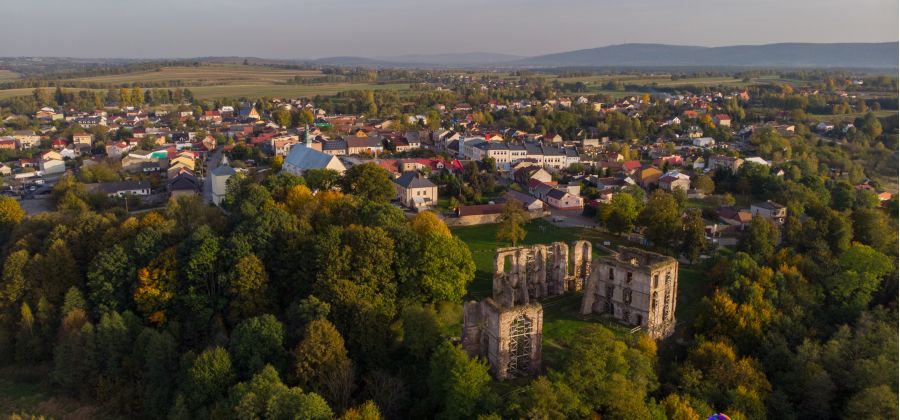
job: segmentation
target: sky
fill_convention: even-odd
[[[145,58],[182,58],[206,56],[248,56],[268,58],[316,58],[338,56],[382,57],[409,54],[491,52],[527,56],[626,43],[656,43],[709,46],[760,44],[783,42],[875,42],[898,41],[898,0],[889,0],[615,0],[273,0],[4,0],[0,15],[0,56],[39,56]]]

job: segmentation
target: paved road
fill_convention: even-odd
[[[206,162],[206,168],[204,174],[205,176],[202,194],[204,202],[208,204],[212,203],[212,179],[211,172],[217,167],[221,161],[222,155],[222,148],[217,149],[211,154]]]

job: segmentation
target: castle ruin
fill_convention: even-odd
[[[582,314],[596,313],[609,315],[626,324],[642,328],[652,337],[656,339],[668,337],[674,331],[678,273],[678,262],[674,258],[635,248],[622,247],[617,254],[598,258],[595,262],[591,274],[585,284],[581,310]]]
[[[479,302],[471,301],[464,305],[462,345],[469,355],[485,357],[490,364],[492,374],[498,379],[502,380],[510,378],[530,376],[539,374],[541,366],[541,350],[543,311],[542,306],[537,302],[508,307],[501,307],[490,297]]]
[[[498,249],[494,261],[493,288],[493,298],[500,306],[512,306],[551,296],[561,295],[567,292],[581,290],[591,270],[592,247],[589,241],[577,241],[572,244],[573,263],[570,268],[569,245],[563,242],[555,242],[549,245],[536,245],[529,247],[511,247]]]
[[[543,308],[536,300],[584,290],[580,312],[585,315],[596,313],[609,315],[626,324],[646,330],[649,335],[656,339],[667,337],[674,331],[678,268],[678,262],[670,257],[640,249],[623,247],[618,254],[592,259],[592,244],[587,241],[575,241],[571,247],[563,242],[525,247],[498,248],[494,261],[493,296],[479,302],[473,301],[464,304],[462,347],[472,356],[485,357],[490,364],[492,373],[500,380],[540,373]]]

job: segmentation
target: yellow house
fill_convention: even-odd
[[[640,169],[637,174],[638,180],[641,186],[645,187],[645,188],[651,185],[658,184],[658,180],[662,175],[662,171],[656,167],[651,166]]]
[[[195,169],[195,161],[193,158],[183,155],[179,155],[170,161],[170,167],[175,165],[180,164],[192,171],[196,170]]]

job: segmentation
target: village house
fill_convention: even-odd
[[[787,215],[787,207],[769,200],[769,201],[751,204],[750,213],[754,216],[758,215],[778,223],[783,224]]]
[[[650,188],[651,186],[658,185],[658,180],[663,174],[661,170],[653,166],[647,166],[639,169],[635,174],[635,179],[639,185],[645,188]]]
[[[362,137],[356,136],[350,136],[345,138],[347,149],[346,153],[349,155],[364,154],[377,154],[383,152],[383,144],[380,137],[372,137],[366,136]]]
[[[119,197],[119,198],[131,195],[132,196],[145,196],[150,195],[151,189],[148,182],[140,181],[118,181],[114,182],[107,182],[95,184],[97,189],[109,197]]]
[[[708,161],[707,168],[711,170],[726,170],[735,173],[743,165],[744,161],[743,159],[735,157],[720,155],[713,156],[710,156]]]
[[[398,178],[394,182],[397,193],[397,197],[404,206],[419,211],[426,209],[432,206],[436,203],[438,196],[438,187],[419,172],[405,172]]]
[[[86,133],[82,133],[80,134],[73,134],[73,144],[78,145],[84,145],[93,146],[93,135]]]
[[[16,141],[19,148],[24,149],[28,149],[36,147],[40,144],[40,136],[29,130],[16,130],[12,136]]]
[[[40,169],[44,175],[56,174],[65,172],[65,162],[59,152],[50,150],[40,155]]]
[[[670,171],[658,179],[658,185],[660,189],[670,192],[680,189],[686,193],[690,187],[690,176],[674,171]]]
[[[227,192],[227,180],[236,173],[235,169],[227,165],[227,160],[211,171],[211,189],[212,187],[211,196],[213,204],[220,206],[225,197]]]
[[[307,142],[295,145],[290,150],[289,154],[285,157],[282,169],[285,172],[300,176],[309,169],[332,169],[342,174],[346,169],[343,163],[339,160],[337,156],[319,151],[312,148],[312,140],[308,138]]]
[[[726,114],[716,114],[714,118],[714,120],[718,126],[723,127],[731,127],[731,125],[732,121],[730,116]]]
[[[554,188],[549,191],[546,195],[546,202],[552,207],[562,210],[582,210],[584,204],[583,199],[579,196],[575,195],[563,190]]]

